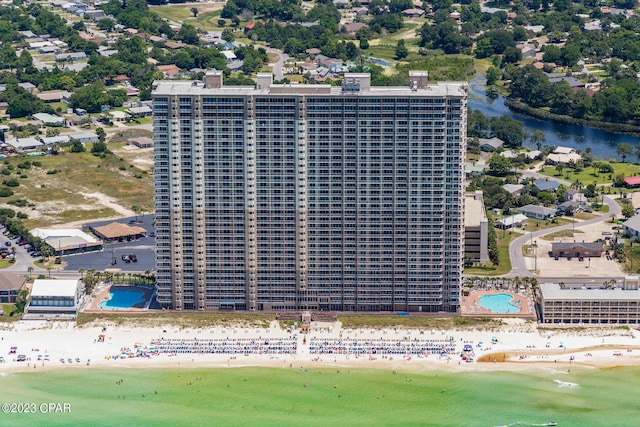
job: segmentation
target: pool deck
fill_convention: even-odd
[[[536,319],[535,309],[530,296],[510,291],[500,290],[477,290],[470,292],[468,296],[463,296],[461,302],[460,311],[462,316],[477,317],[502,317],[515,318]],[[495,313],[477,304],[481,296],[486,295],[493,295],[496,294],[510,294],[513,298],[511,302],[521,308],[520,312],[509,314],[503,314]]]
[[[116,311],[120,313],[129,312],[145,312],[150,311],[146,308],[139,308],[133,307],[126,309],[110,310],[102,309],[99,305],[102,301],[109,298],[109,293],[111,289],[111,286],[119,286],[121,285],[107,285],[96,290],[92,296],[90,301],[82,311],[85,312],[99,312],[103,313],[108,312],[112,312]],[[144,304],[148,307],[148,302]],[[146,293],[145,296],[146,299]]]

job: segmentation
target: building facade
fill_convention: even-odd
[[[458,308],[464,256],[464,162],[466,138],[466,83],[427,84],[427,72],[411,72],[408,87],[371,87],[369,74],[346,74],[341,88],[324,85],[273,85],[271,74],[259,74],[255,86],[224,86],[221,71],[208,72],[203,81],[159,81],[154,84],[153,103],[158,300],[162,306],[175,309],[212,310],[229,307],[240,310],[439,311],[455,312]]]
[[[626,276],[622,287],[606,288],[568,287],[555,283],[543,283],[539,285],[538,301],[540,309],[540,322],[545,323],[578,324],[640,324],[640,291],[638,285],[639,281],[638,276]]]

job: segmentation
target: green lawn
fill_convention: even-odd
[[[557,217],[550,219],[546,220],[542,220],[528,219],[525,224],[523,228],[526,232],[530,232],[535,231],[542,230],[559,226],[572,223],[574,220],[566,217]]]
[[[521,234],[506,230],[504,233],[504,237],[502,230],[496,230],[496,237],[500,262],[497,266],[490,263],[485,266],[480,267],[476,266],[465,268],[464,271],[465,275],[492,276],[502,275],[511,271],[511,266],[509,254],[509,245],[512,241],[521,236]]]
[[[631,163],[605,162],[613,166],[615,172],[611,173],[600,173],[595,171],[593,167],[586,168],[581,171],[576,173],[573,169],[566,167],[559,172],[556,167],[550,166],[546,166],[539,172],[548,176],[562,179],[574,183],[578,181],[583,185],[593,184],[600,185],[611,184],[615,175],[622,174],[626,177],[640,174],[640,165]]]

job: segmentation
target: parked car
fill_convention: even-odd
[[[21,354],[19,356],[18,354],[16,361],[20,362],[25,361],[26,361],[27,357],[25,356],[27,355]]]
[[[6,243],[5,241],[5,246],[9,247],[12,246],[12,243],[8,241]]]
[[[130,261],[135,262],[137,262],[137,257],[136,255],[132,253],[133,254],[129,254],[129,256],[128,256],[130,260]]]

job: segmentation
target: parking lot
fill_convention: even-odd
[[[620,263],[614,259],[610,259],[603,253],[601,257],[585,258],[581,261],[577,256],[570,259],[561,256],[557,260],[549,255],[552,241],[537,238],[537,261],[534,253],[528,253],[525,257],[528,269],[532,271],[537,267],[540,277],[618,277],[626,275],[620,268]],[[577,225],[574,236],[556,237],[554,241],[573,242],[592,242],[609,237],[615,232],[613,228],[616,225],[609,222],[604,222],[587,226],[582,228]],[[528,241],[525,248],[529,245]]]
[[[147,230],[146,237],[136,240],[120,242],[105,243],[103,251],[64,256],[64,261],[67,265],[66,270],[74,270],[95,268],[96,270],[115,269],[127,272],[134,272],[155,271],[155,237],[151,236],[155,231],[151,224],[153,220],[153,215],[146,215],[142,218],[138,217],[142,222],[133,223],[129,224],[142,227]],[[115,220],[109,220],[86,224],[92,226],[100,226],[112,223]],[[122,256],[128,256],[134,253],[138,262],[125,262]],[[117,222],[128,224],[130,222],[135,222],[135,217],[118,219]],[[115,264],[111,263],[115,260]]]

